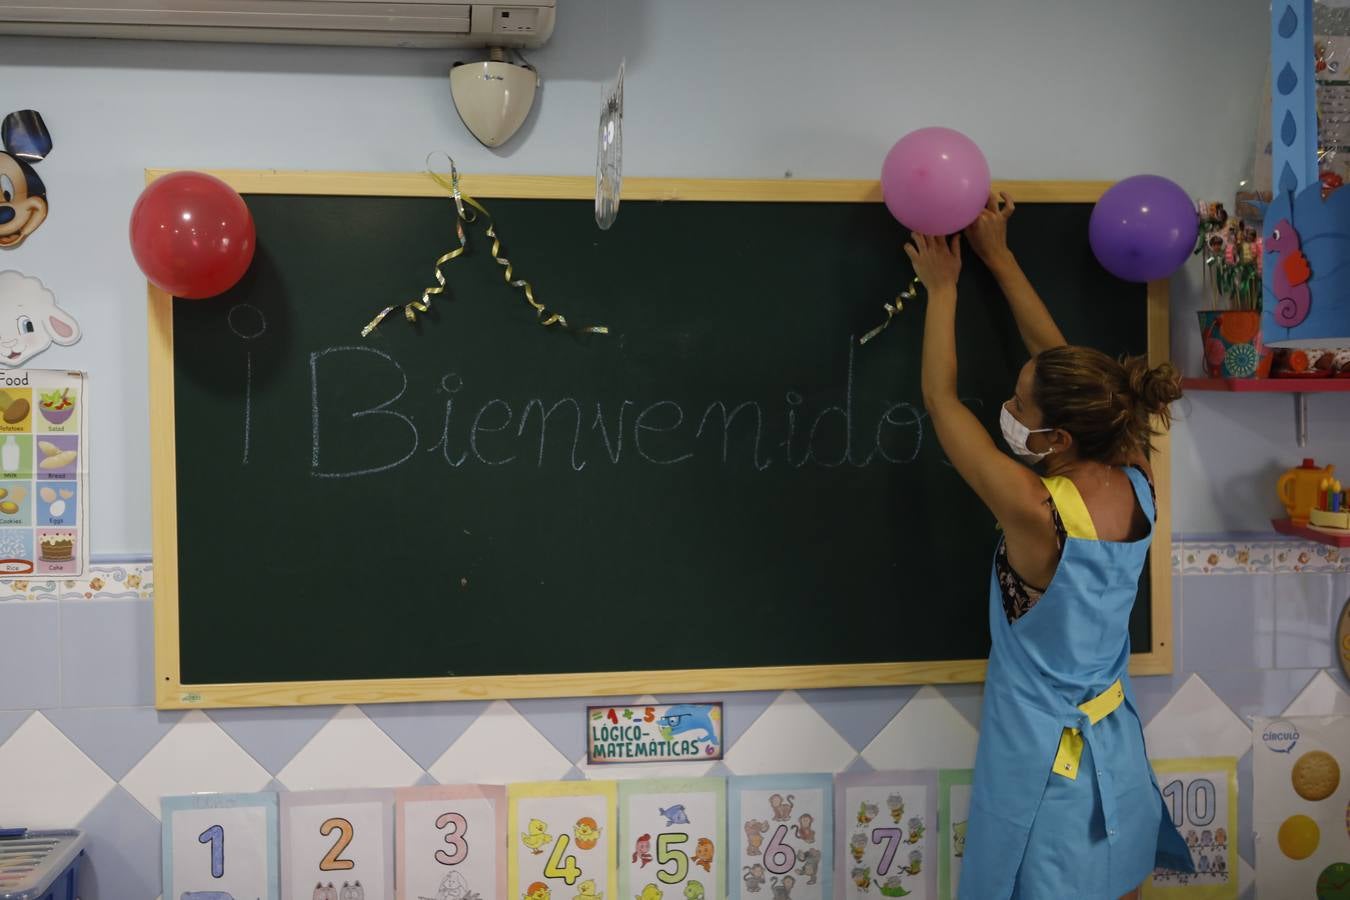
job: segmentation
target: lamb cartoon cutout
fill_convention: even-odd
[[[79,325],[72,315],[57,306],[54,294],[36,278],[13,270],[0,272],[0,366],[18,367],[54,344],[66,346],[76,343],[81,337]]]

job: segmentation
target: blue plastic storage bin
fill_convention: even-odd
[[[78,830],[30,831],[20,829],[0,829],[0,900],[76,900],[76,884],[79,865],[84,855],[85,836]]]

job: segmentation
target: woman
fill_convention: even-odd
[[[1152,438],[1169,423],[1168,406],[1180,396],[1179,379],[1170,365],[1150,368],[1142,358],[1119,362],[1094,349],[1069,346],[1007,247],[1006,228],[1015,206],[1005,194],[1002,207],[994,197],[965,236],[1000,284],[1032,359],[1022,368],[1013,396],[1001,410],[1001,431],[1010,448],[1022,462],[1042,467],[1044,478],[999,450],[979,421],[958,398],[955,323],[961,240],[915,235],[905,249],[928,293],[922,375],[924,400],[941,444],[954,467],[1000,521],[1004,537],[996,554],[990,600],[992,642],[959,897],[989,900],[1000,898],[1106,900],[1131,895],[1156,866],[1191,871],[1190,854],[1166,813],[1149,763],[1128,677],[1129,619],[1153,530],[1152,476],[1147,457]]]

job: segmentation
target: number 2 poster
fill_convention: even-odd
[[[393,791],[385,789],[280,793],[283,896],[289,900],[394,900],[394,870],[392,862]]]
[[[619,812],[622,828],[619,865],[619,897],[646,900],[721,900],[725,896],[726,866],[726,780],[714,777],[684,780],[668,779],[624,781],[619,786]]]
[[[731,898],[765,898],[769,900],[828,900],[833,894],[833,831],[832,776],[807,774],[735,777],[728,780],[729,824],[732,844],[730,890]]]
[[[502,896],[506,888],[506,792],[501,786],[447,785],[398,789],[395,796],[396,878],[398,900],[488,900]]]
[[[508,787],[508,899],[515,900],[613,900],[616,880],[615,857],[617,792],[615,782],[516,783]]]

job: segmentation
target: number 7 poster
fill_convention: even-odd
[[[619,865],[619,897],[652,900],[669,897],[679,900],[724,900],[726,869],[726,781],[721,778],[628,780],[619,784],[619,813],[622,829]]]
[[[728,805],[732,847],[729,897],[738,899],[764,897],[768,900],[827,900],[833,896],[833,837],[832,776],[807,774],[734,777],[728,781]]]
[[[912,897],[916,900],[935,900],[937,893],[937,840],[938,832],[937,773],[933,770],[838,775],[835,784],[835,816],[839,857],[836,873],[839,898],[868,898],[874,889],[883,897]]]
[[[501,897],[506,888],[506,791],[501,786],[447,785],[397,789],[395,793],[395,820],[397,900],[486,900]]]
[[[508,787],[508,900],[614,900],[617,790],[614,782],[516,783]]]

